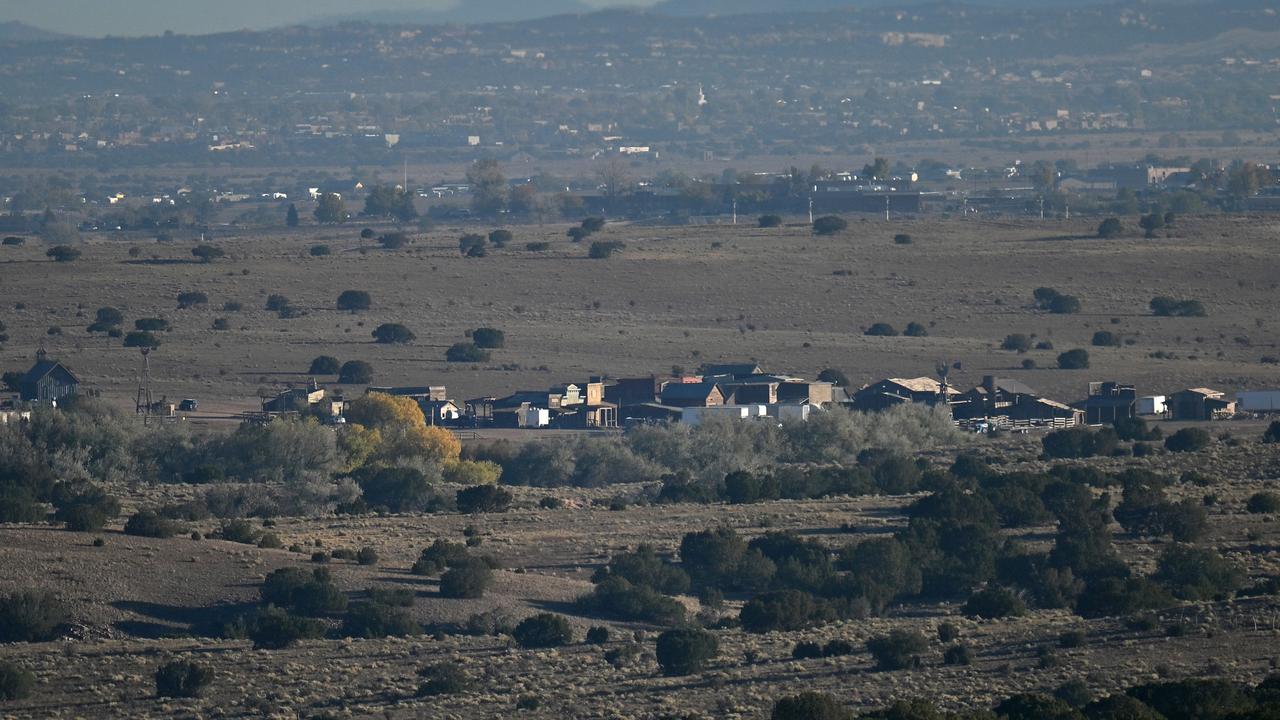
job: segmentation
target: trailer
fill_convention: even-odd
[[[1254,412],[1265,413],[1280,412],[1280,390],[1262,390],[1260,391],[1245,391],[1237,394],[1237,410],[1244,412]]]

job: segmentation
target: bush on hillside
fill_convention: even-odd
[[[885,671],[892,671],[917,667],[922,663],[920,655],[928,649],[928,641],[922,634],[913,631],[895,630],[886,635],[874,637],[867,642],[867,649],[876,661],[877,669]]]
[[[353,360],[344,363],[339,370],[338,382],[341,384],[367,384],[373,382],[373,370],[371,365],[365,361]]]
[[[984,589],[971,595],[966,604],[964,610],[966,615],[987,619],[991,619],[1025,615],[1026,611],[1025,603],[1015,594],[1004,588],[996,586],[989,586]]]
[[[446,350],[446,360],[449,362],[461,362],[474,363],[487,362],[490,357],[489,353],[472,342],[461,342],[453,345]]]
[[[525,619],[516,626],[513,632],[513,637],[520,646],[527,649],[559,647],[570,644],[572,640],[572,629],[567,619],[562,616],[550,613],[541,613]]]
[[[0,660],[0,702],[5,702],[25,699],[30,695],[35,683],[35,675],[22,666],[6,660]]]
[[[257,611],[246,620],[246,636],[253,642],[256,649],[282,649],[290,646],[299,640],[323,637],[324,627],[319,621],[292,615],[283,609],[272,606],[268,606]]]
[[[337,358],[330,356],[317,356],[310,364],[308,372],[309,375],[336,375],[340,372],[341,364]]]
[[[40,590],[29,590],[15,592],[0,598],[0,642],[40,642],[52,640],[59,636],[61,627],[68,622],[70,617],[66,608],[51,592]]]
[[[418,675],[423,679],[418,688],[417,697],[431,697],[464,693],[468,691],[471,685],[471,681],[467,674],[454,663],[438,663],[419,670]]]
[[[836,216],[824,216],[815,219],[812,226],[814,234],[819,235],[833,235],[842,232],[847,229],[848,225],[847,221],[840,217]]]
[[[198,696],[212,682],[214,675],[212,670],[195,662],[183,661],[172,661],[160,667],[155,674],[156,697],[193,698]]]
[[[656,657],[664,675],[673,676],[687,675],[699,672],[705,667],[706,663],[715,657],[719,649],[718,639],[711,633],[701,628],[667,630],[658,636],[656,643]]]
[[[477,347],[485,349],[499,349],[504,347],[505,343],[505,335],[503,331],[493,328],[485,327],[473,329],[470,336],[472,341]]]
[[[181,526],[172,520],[163,517],[153,510],[142,510],[130,517],[124,527],[124,533],[128,535],[157,538],[169,538],[185,530]]]
[[[1202,428],[1184,428],[1179,430],[1165,440],[1165,448],[1171,452],[1181,453],[1201,451],[1209,446],[1212,441],[1210,434]]]
[[[338,310],[356,312],[354,311],[368,310],[372,305],[372,300],[369,292],[360,290],[345,290],[337,297],[336,306]]]
[[[774,720],[853,720],[854,714],[842,706],[836,699],[829,695],[815,692],[806,692],[781,698],[775,702],[770,718]]]
[[[327,568],[318,568],[309,571],[304,569],[290,567],[277,570],[268,575],[260,589],[261,600],[265,604],[277,606],[305,616],[314,617],[345,610],[347,606],[347,597],[333,584],[331,574]]]
[[[492,570],[486,562],[477,558],[473,558],[450,567],[440,578],[440,593],[442,597],[460,599],[474,599],[482,597],[485,591],[492,582]]]
[[[495,485],[479,485],[459,490],[456,495],[456,504],[459,512],[466,514],[485,513],[500,513],[505,512],[510,508],[513,498],[512,492]]]
[[[419,635],[422,631],[421,625],[417,623],[406,609],[374,601],[351,604],[343,621],[342,636],[368,639]]]

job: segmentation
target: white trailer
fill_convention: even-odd
[[[1261,391],[1245,391],[1237,394],[1237,410],[1244,412],[1280,412],[1280,390],[1263,390]]]
[[[743,420],[755,418],[764,415],[765,406],[759,405],[722,405],[724,406],[694,407],[683,408],[681,414],[681,421],[691,426],[697,426],[712,418],[728,418],[736,420]]]
[[[1167,396],[1144,396],[1137,399],[1137,414],[1143,416],[1160,416],[1168,413]]]

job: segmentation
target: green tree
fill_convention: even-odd
[[[506,206],[508,195],[507,181],[497,160],[490,158],[476,160],[467,171],[467,179],[471,188],[472,210],[482,216],[494,216]]]
[[[513,637],[522,648],[543,648],[558,647],[569,644],[572,640],[572,631],[567,619],[559,615],[548,613],[542,613],[527,618],[517,625],[513,633]]]
[[[418,213],[413,201],[413,195],[406,189],[388,184],[374,186],[366,197],[364,209],[361,215],[380,217],[392,217],[403,222],[407,222],[417,217]]]
[[[66,245],[59,245],[49,249],[46,253],[46,256],[60,263],[72,262],[80,258],[82,253],[79,249]]]
[[[1097,230],[1097,237],[1104,239],[1111,239],[1119,236],[1124,233],[1123,226],[1120,220],[1114,217],[1103,219]]]
[[[364,361],[356,360],[344,362],[339,371],[338,382],[342,384],[367,384],[373,381],[373,370],[370,364]]]
[[[410,343],[415,339],[415,335],[408,328],[401,324],[395,323],[384,323],[376,328],[371,334],[377,343],[386,344],[406,344]]]
[[[797,695],[783,697],[775,702],[771,715],[771,720],[853,720],[854,714],[845,708],[834,698],[829,695],[813,692],[805,692]]]
[[[813,223],[813,233],[819,235],[831,235],[839,233],[845,230],[848,225],[847,221],[840,217],[836,216],[824,216],[815,219]]]
[[[345,290],[337,297],[336,306],[338,310],[354,312],[364,310],[368,310],[372,304],[371,294],[366,291],[356,290]]]
[[[501,330],[488,327],[481,327],[473,330],[470,335],[473,342],[478,348],[493,349],[503,348],[505,345],[505,333]]]
[[[1060,354],[1057,359],[1058,368],[1066,370],[1087,369],[1090,361],[1088,351],[1083,349],[1075,349]]]
[[[205,666],[186,661],[172,661],[162,666],[155,674],[156,693],[158,697],[192,698],[198,697],[204,688],[213,681],[213,671]]]
[[[1139,221],[1139,225],[1145,232],[1144,237],[1149,239],[1155,237],[1155,232],[1164,226],[1164,216],[1158,212],[1156,212],[1142,216]]]
[[[719,649],[718,640],[711,632],[698,628],[668,630],[659,635],[656,642],[656,658],[664,674],[670,676],[688,675],[699,672],[704,668],[707,662],[715,657]]]
[[[286,215],[286,227],[293,228],[298,227],[300,223],[298,211],[296,205],[290,202]]]
[[[348,214],[341,196],[335,193],[324,193],[319,199],[313,215],[318,222],[324,224],[337,224],[347,222]]]
[[[225,256],[225,251],[215,246],[205,244],[199,245],[192,249],[191,253],[203,263],[210,263],[215,259],[220,258]]]
[[[873,162],[865,166],[862,171],[862,175],[865,177],[878,180],[884,180],[889,178],[890,170],[890,165],[887,159],[880,157],[876,157]]]

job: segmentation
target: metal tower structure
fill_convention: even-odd
[[[136,413],[142,415],[144,424],[148,424],[154,407],[151,385],[149,358],[152,348],[141,348],[142,362],[136,400]]]

